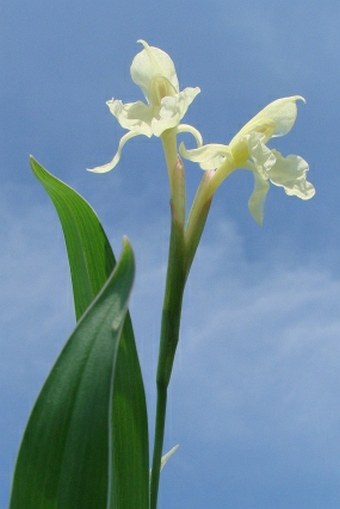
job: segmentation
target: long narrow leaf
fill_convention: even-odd
[[[112,440],[115,445],[112,461],[115,469],[112,474],[115,505],[114,509],[131,509],[148,507],[148,476],[149,466],[147,414],[143,382],[131,321],[128,313],[119,347],[115,376],[115,388],[113,396]],[[115,258],[104,230],[94,210],[76,191],[43,168],[37,161],[31,158],[32,170],[47,192],[55,206],[63,229],[72,279],[76,317],[79,318],[92,301],[104,284],[115,264]]]
[[[107,507],[107,490],[111,483],[110,476],[109,440],[111,424],[111,398],[113,386],[113,374],[117,359],[118,345],[127,310],[127,303],[134,276],[134,264],[132,252],[129,243],[125,242],[124,250],[120,261],[104,288],[79,322],[74,332],[69,339],[46,382],[31,415],[23,440],[18,459],[10,509],[94,509]]]
[[[112,433],[111,484],[111,506],[115,509],[133,509],[137,507],[143,509],[148,507],[148,436],[146,407],[143,383],[130,318],[127,314],[120,342],[114,377],[114,391],[112,397]],[[77,192],[45,170],[38,162],[31,158],[31,164],[33,171],[52,199],[60,219],[65,238],[72,278],[76,315],[77,319],[83,314],[103,285],[115,265],[115,259],[110,245],[96,214],[90,206]],[[109,487],[105,482],[101,489],[106,493]],[[101,509],[101,505],[96,504],[96,509]]]
[[[31,157],[31,167],[34,173],[47,192],[55,207],[58,214],[63,231],[68,255],[73,288],[76,317],[77,321],[93,300],[104,284],[116,263],[110,244],[97,216],[92,207],[76,191],[43,168],[36,160]]]

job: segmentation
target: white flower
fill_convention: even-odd
[[[254,190],[248,202],[250,211],[257,222],[262,223],[263,217],[264,202],[269,188],[269,182],[277,186],[283,187],[287,195],[293,195],[305,200],[312,198],[315,193],[314,186],[306,180],[306,174],[309,168],[307,162],[299,156],[291,155],[284,157],[277,150],[268,148],[265,144],[272,138],[287,134],[294,125],[297,114],[296,102],[303,99],[300,95],[279,99],[271,103],[262,110],[243,127],[231,141],[229,145],[215,144],[209,144],[189,151],[181,143],[180,152],[183,157],[200,164],[201,168],[205,170],[216,170],[212,177],[218,184],[234,170],[241,167],[253,171],[255,182]]]
[[[91,169],[90,171],[101,173],[109,171],[115,167],[120,159],[122,150],[126,142],[135,136],[142,135],[149,137],[153,135],[160,137],[165,130],[177,127],[178,132],[191,132],[200,144],[200,135],[193,127],[179,124],[191,103],[200,91],[198,87],[188,87],[180,91],[174,63],[167,53],[158,48],[150,46],[143,40],[138,40],[143,46],[143,50],[137,54],[131,65],[130,71],[132,80],[140,87],[146,99],[146,103],[140,101],[125,104],[115,98],[107,102],[110,111],[116,118],[122,127],[129,131],[122,137],[119,143],[117,152],[112,160],[108,164]]]

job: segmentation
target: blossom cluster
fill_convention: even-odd
[[[285,157],[278,151],[267,146],[271,138],[282,136],[288,133],[294,125],[297,114],[297,102],[305,100],[298,95],[281,98],[270,103],[241,128],[228,144],[203,144],[202,137],[197,129],[181,122],[190,105],[200,92],[199,87],[188,87],[180,90],[174,63],[167,53],[140,40],[143,48],[133,59],[130,70],[133,82],[140,87],[145,97],[146,102],[139,101],[125,104],[116,98],[107,102],[110,111],[127,133],[122,136],[116,153],[110,162],[89,170],[100,174],[109,171],[118,164],[124,145],[132,138],[140,135],[162,137],[166,131],[172,129],[179,133],[188,132],[193,135],[197,143],[197,148],[187,149],[183,143],[179,146],[179,152],[182,158],[198,163],[201,169],[211,173],[211,180],[217,182],[216,187],[232,172],[239,168],[250,170],[254,177],[254,189],[248,202],[249,210],[258,223],[262,223],[265,199],[271,183],[284,189],[287,195],[293,195],[305,200],[312,198],[315,193],[314,187],[307,179],[308,164],[302,157],[292,154]]]

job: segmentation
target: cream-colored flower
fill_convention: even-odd
[[[199,133],[193,127],[179,124],[191,103],[200,91],[198,87],[188,87],[180,92],[178,80],[174,64],[169,55],[160,49],[149,45],[144,40],[138,40],[143,46],[143,50],[136,55],[131,65],[130,71],[132,80],[141,88],[147,102],[138,101],[133,103],[123,103],[119,100],[113,99],[107,102],[110,111],[116,118],[122,127],[128,131],[120,140],[117,152],[112,160],[108,164],[91,169],[90,171],[101,173],[109,171],[115,167],[120,159],[122,150],[126,142],[135,136],[142,135],[149,137],[153,135],[160,137],[165,130],[177,127],[178,132],[191,132],[200,144],[201,140]]]
[[[268,148],[266,144],[271,138],[287,134],[294,125],[297,114],[296,102],[303,99],[300,95],[279,99],[271,103],[262,110],[243,127],[231,141],[229,145],[215,144],[204,145],[196,149],[188,150],[181,143],[180,152],[183,157],[200,164],[201,168],[205,170],[216,170],[211,179],[216,181],[217,185],[234,170],[241,167],[251,170],[254,175],[255,183],[254,190],[248,202],[250,211],[257,222],[262,223],[263,217],[264,202],[269,188],[269,182],[277,186],[283,187],[287,195],[293,195],[305,200],[313,197],[315,193],[314,186],[306,180],[306,174],[309,168],[307,162],[299,156],[291,155],[284,157],[277,150]]]

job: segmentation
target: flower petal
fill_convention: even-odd
[[[151,137],[153,133],[151,125],[154,116],[158,109],[150,105],[148,105],[140,101],[125,104],[121,101],[112,99],[106,103],[109,108],[111,113],[115,116],[119,123],[123,128],[128,129],[142,135]]]
[[[177,128],[177,133],[180,134],[185,133],[189,133],[195,138],[198,147],[201,147],[203,143],[202,135],[201,134],[197,129],[190,125],[186,124],[180,124]]]
[[[288,155],[287,157],[283,157],[277,150],[273,150],[276,159],[276,163],[271,168],[268,173],[269,178],[272,183],[277,186],[283,187],[287,195],[300,197],[298,198],[305,200],[312,198],[315,193],[315,189],[313,185],[305,179],[309,166],[307,162],[299,156],[295,155]]]
[[[252,164],[254,165],[254,169],[264,178],[268,179],[268,172],[276,162],[276,158],[272,150],[267,147],[263,142],[264,136],[257,133],[253,133],[248,136],[248,143],[249,157],[251,162],[249,166],[253,169]]]
[[[127,133],[121,138],[119,143],[117,152],[111,161],[101,166],[98,166],[94,168],[90,169],[88,169],[88,171],[96,173],[105,173],[113,169],[118,163],[121,157],[121,153],[123,148],[127,141],[128,141],[132,138],[137,136],[141,133],[130,131]]]
[[[196,149],[186,149],[184,143],[181,143],[179,147],[179,152],[182,157],[193,162],[197,162],[203,170],[209,170],[219,168],[225,161],[229,154],[228,146],[221,144],[208,144],[203,146]]]
[[[270,187],[268,181],[258,174],[259,173],[254,172],[254,189],[248,201],[248,206],[251,213],[254,218],[260,225],[263,223],[264,211],[264,205],[266,196]]]
[[[146,98],[149,99],[150,84],[153,79],[160,76],[165,78],[170,81],[171,84],[178,93],[179,89],[179,85],[174,63],[167,53],[160,49],[149,45],[143,40],[138,41],[143,45],[144,49],[136,55],[132,62],[130,70],[132,80],[141,88]]]
[[[233,139],[231,144],[239,141],[239,137],[242,137],[253,132],[263,133],[264,137],[264,142],[267,142],[270,138],[285,135],[290,131],[296,121],[297,111],[296,102],[299,100],[305,101],[303,97],[297,95],[278,99],[272,102],[263,109],[248,122],[245,125]]]
[[[173,128],[178,124],[185,114],[189,106],[196,96],[200,91],[199,87],[194,88],[188,87],[176,95],[163,98],[159,107],[151,104],[146,104],[140,101],[124,104],[122,101],[113,99],[107,102],[110,111],[116,118],[122,127],[146,136],[151,137],[152,135],[159,136],[167,129]]]
[[[167,96],[162,99],[159,111],[157,116],[155,109],[154,112],[154,117],[151,122],[152,133],[157,136],[159,136],[167,129],[177,126],[185,114],[189,106],[196,96],[200,91],[199,87],[193,88],[189,87],[174,96]]]

